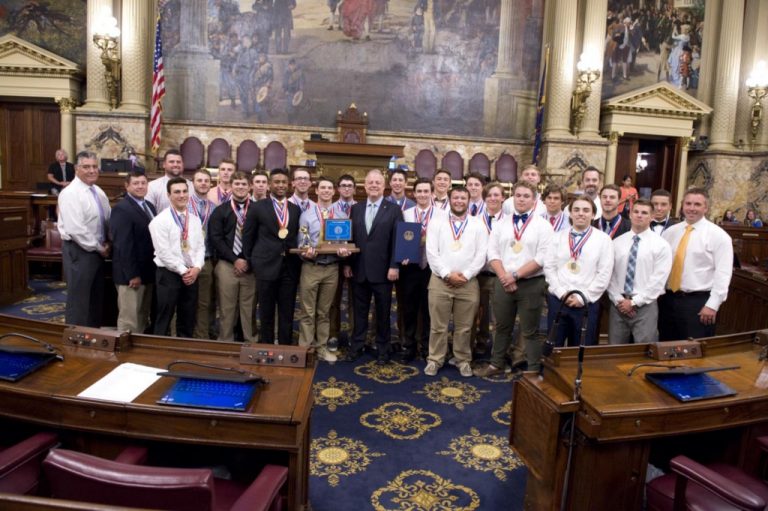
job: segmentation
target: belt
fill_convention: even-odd
[[[339,261],[314,261],[306,260],[303,262],[310,264],[318,266],[326,266],[337,265]]]
[[[494,272],[490,271],[481,271],[479,274],[479,276],[490,277],[495,277],[496,275]]]
[[[672,291],[667,288],[666,292],[671,295],[678,296],[707,296],[711,294],[711,290],[698,291],[689,292],[677,291]]]

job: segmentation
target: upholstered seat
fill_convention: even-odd
[[[169,510],[192,511],[196,510],[277,511],[282,509],[288,472],[285,467],[266,465],[251,485],[215,478],[210,469],[171,468],[142,466],[107,460],[83,453],[61,449],[53,449],[43,463],[43,469],[53,498],[112,505]]]
[[[52,433],[39,433],[31,437],[5,449],[0,450],[0,493],[27,494],[36,494],[38,489],[41,470],[41,463],[48,453],[58,442],[58,437]]]

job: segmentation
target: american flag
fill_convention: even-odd
[[[162,99],[166,93],[165,85],[163,59],[160,15],[158,14],[156,23],[155,44],[153,63],[153,73],[152,98],[150,116],[150,130],[151,134],[150,143],[152,152],[155,153],[159,150],[161,138],[162,118]]]

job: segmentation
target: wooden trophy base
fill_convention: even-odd
[[[343,248],[352,253],[357,253],[361,251],[353,243],[343,242],[320,242],[315,249],[316,253],[324,255],[329,254],[336,254],[339,249]],[[289,252],[295,254],[303,254],[309,249],[305,248],[296,248],[294,249],[290,249]]]

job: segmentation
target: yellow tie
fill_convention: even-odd
[[[672,267],[668,281],[668,288],[674,292],[677,292],[681,287],[682,277],[686,251],[690,238],[690,234],[694,229],[692,225],[687,225],[683,236],[680,241],[676,251]]]

